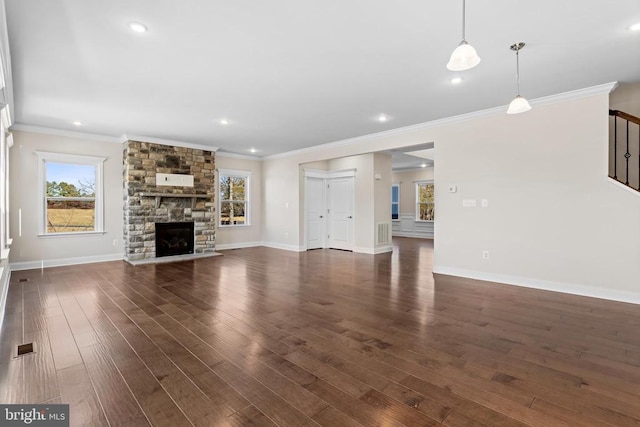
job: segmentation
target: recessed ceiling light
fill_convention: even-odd
[[[382,114],[378,116],[377,120],[382,123],[387,122],[389,119],[386,115]]]
[[[422,164],[421,165],[422,168],[426,168],[428,166],[424,163]]]
[[[630,26],[629,29],[632,31],[640,31],[640,22],[639,22]]]
[[[453,77],[450,81],[451,84],[455,85],[459,84],[464,80],[460,77]]]
[[[132,31],[140,33],[144,33],[148,31],[148,28],[143,24],[136,22],[131,22],[130,24],[129,22],[129,27]]]
[[[229,120],[225,119],[221,119],[220,122],[220,124],[224,125],[228,125],[230,123]]]
[[[255,148],[251,148],[250,151],[252,153],[256,153],[257,150]]]
[[[72,124],[76,126],[82,126],[83,124],[83,122],[79,121],[73,121]]]

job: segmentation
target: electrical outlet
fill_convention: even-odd
[[[487,250],[483,251],[482,252],[482,259],[489,259],[489,251],[485,251]]]
[[[117,246],[118,245],[118,241],[119,240],[115,239],[113,241],[113,246]]]

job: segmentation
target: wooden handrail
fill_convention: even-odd
[[[623,119],[637,124],[640,125],[640,118],[624,112],[617,110],[613,110],[609,109],[609,115],[619,117]]]

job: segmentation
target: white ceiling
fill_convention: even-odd
[[[411,147],[410,149],[403,149],[387,150],[383,152],[392,156],[392,169],[395,171],[405,171],[419,169],[425,167],[434,167],[433,155],[434,149],[434,143],[430,142]]]
[[[133,134],[219,147],[224,151],[247,154],[253,146],[263,156],[507,104],[515,94],[515,56],[507,47],[520,40],[528,44],[521,53],[521,94],[529,99],[614,81],[640,82],[640,32],[630,32],[627,27],[640,21],[640,0],[581,0],[471,0],[467,2],[467,38],[483,59],[474,70],[454,74],[444,68],[450,54],[461,39],[461,0],[404,0],[400,1],[216,0],[6,0],[14,80],[15,122],[22,124],[108,135]],[[133,33],[127,26],[132,20],[144,23],[150,30],[144,34]],[[453,86],[448,81],[456,74],[465,78],[461,85]],[[375,119],[381,112],[390,118],[383,124]],[[231,123],[223,127],[218,121],[226,117]],[[72,124],[75,119],[84,123],[79,128]]]

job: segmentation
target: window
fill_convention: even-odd
[[[103,203],[102,199],[103,179],[103,162],[107,159],[94,157],[40,152],[36,152],[40,163],[40,196],[42,217],[40,235],[86,234],[103,232]]]
[[[399,184],[393,184],[391,190],[392,190],[391,197],[391,208],[392,220],[396,220],[399,219],[399,193],[400,191]]]
[[[228,226],[249,225],[249,188],[251,172],[220,169],[218,182],[219,208],[219,226]]]
[[[430,181],[424,181],[420,182],[416,182],[416,221],[432,221],[435,219],[434,192],[434,184]]]

